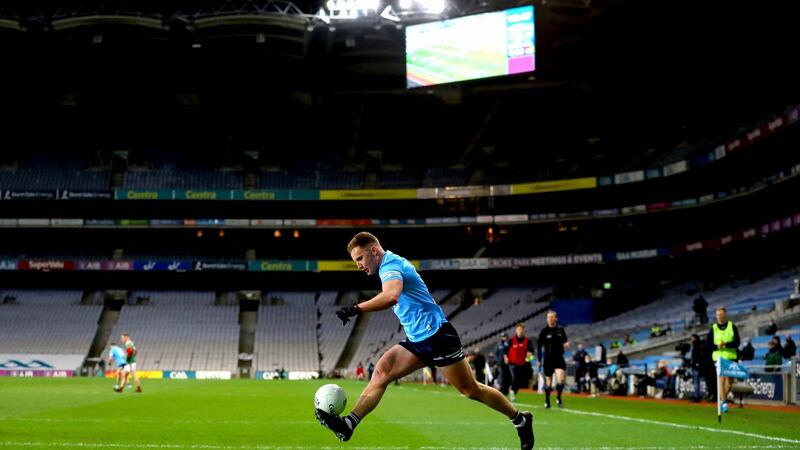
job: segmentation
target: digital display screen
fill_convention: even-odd
[[[486,13],[406,27],[406,63],[407,87],[411,88],[476,79],[531,72],[535,71],[535,40],[534,9],[532,5],[501,11]]]

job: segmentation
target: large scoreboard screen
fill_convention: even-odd
[[[406,27],[406,65],[407,87],[429,86],[438,84],[531,72],[535,71],[535,40],[534,9],[532,5],[505,10],[410,26]]]

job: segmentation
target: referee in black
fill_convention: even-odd
[[[540,333],[537,342],[537,365],[543,365],[546,384],[545,390],[546,398],[545,408],[551,408],[550,395],[552,391],[552,384],[553,374],[555,374],[557,381],[556,387],[557,393],[557,404],[559,408],[563,407],[561,396],[564,388],[566,363],[564,357],[564,352],[569,346],[568,339],[564,328],[557,325],[557,313],[551,309],[547,314],[547,325]]]

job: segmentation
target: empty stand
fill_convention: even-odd
[[[93,339],[102,307],[98,304],[88,305],[80,305],[82,291],[56,291],[0,291],[0,299],[9,296],[17,297],[14,304],[0,304],[0,353],[81,354],[85,355],[88,351]]]
[[[159,292],[139,291],[130,293],[129,298],[135,300],[139,297],[150,297],[147,305],[128,305],[123,308],[118,322],[112,334],[112,339],[117,340],[122,332],[129,332],[138,349],[137,368],[141,370],[236,370],[238,358],[239,327],[237,322],[238,308],[234,306],[214,306],[215,292]]]

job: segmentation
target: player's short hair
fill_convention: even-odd
[[[368,232],[359,232],[351,239],[347,246],[347,252],[350,253],[355,248],[363,248],[372,245],[380,245],[378,239],[372,234]]]
[[[719,307],[715,310],[717,311],[721,311],[727,313],[727,309],[724,307]]]
[[[515,327],[520,327],[525,328],[525,327],[524,323],[520,322],[516,323]]]
[[[112,346],[116,346],[117,345],[115,341],[112,342],[108,345]]]
[[[129,333],[128,332],[124,332],[120,334],[122,335],[120,336],[126,337],[130,337]]]
[[[556,311],[551,309],[547,311],[546,315],[548,315],[552,314],[556,316],[558,315]]]

